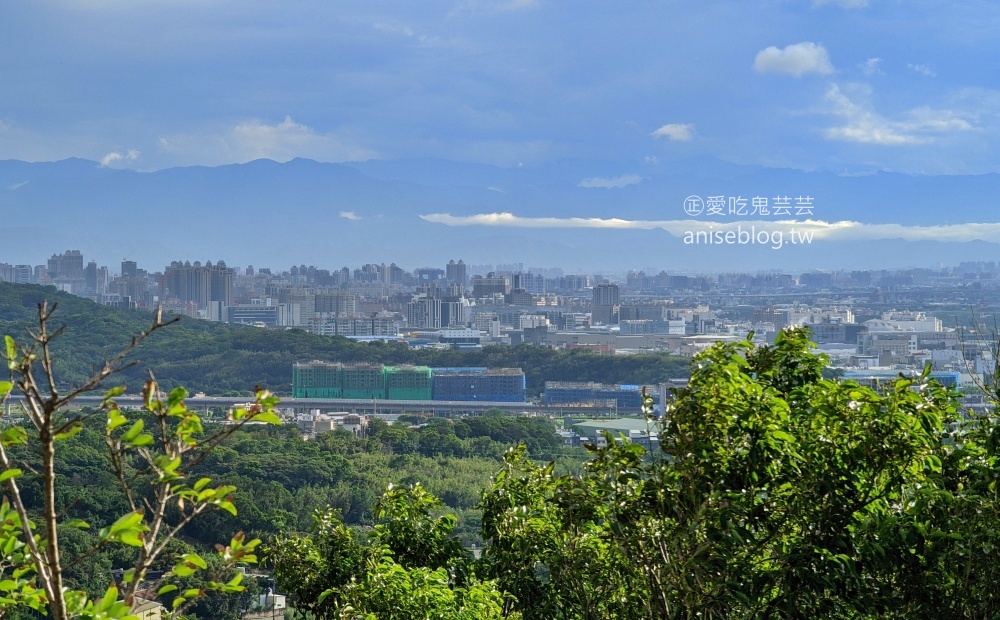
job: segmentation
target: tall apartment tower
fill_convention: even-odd
[[[442,304],[441,300],[435,298],[421,297],[412,301],[407,304],[407,323],[409,328],[442,328]]]
[[[73,280],[84,280],[84,266],[82,253],[78,250],[69,250],[62,254],[54,255],[48,260],[47,268],[49,277],[54,278],[63,278]]]
[[[453,260],[450,260],[446,267],[446,279],[455,284],[460,284],[464,285],[468,283],[467,276],[467,267],[461,258],[457,263]]]
[[[29,265],[14,265],[14,282],[19,283],[31,283],[33,280],[33,268]]]
[[[219,301],[226,306],[232,305],[233,277],[233,270],[227,267],[224,261],[220,260],[213,266],[210,260],[205,266],[209,273],[209,301]]]
[[[327,291],[316,293],[314,305],[315,312],[325,314],[332,316],[354,316],[357,312],[357,295],[348,291]]]
[[[593,287],[592,323],[602,323],[608,325],[617,323],[620,303],[619,287],[615,284],[598,284]]]
[[[96,262],[92,260],[87,265],[84,270],[85,284],[86,290],[91,293],[97,293],[98,270],[98,266]]]
[[[176,261],[164,269],[161,289],[166,291],[168,296],[182,302],[196,302],[199,308],[207,307],[212,302],[219,302],[225,306],[231,305],[233,282],[233,273],[231,268],[227,268],[223,260],[213,265],[210,261],[203,266],[197,261],[193,264]]]
[[[598,284],[593,287],[593,305],[597,306],[620,305],[619,287],[615,284]]]

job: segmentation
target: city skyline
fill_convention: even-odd
[[[631,276],[679,275],[706,276],[741,275],[760,276],[781,274],[805,276],[817,274],[882,273],[913,272],[1000,273],[1000,260],[957,261],[951,264],[916,265],[895,269],[744,269],[702,270],[670,269],[657,266],[636,266],[623,270],[568,270],[556,265],[533,265],[521,262],[477,264],[455,257],[442,264],[398,265],[395,261],[373,263],[356,263],[341,265],[302,263],[283,266],[264,264],[237,265],[220,257],[177,258],[160,267],[129,257],[122,257],[117,270],[74,248],[52,253],[43,265],[20,261],[7,256],[0,256],[0,281],[34,283],[41,269],[48,280],[57,277],[83,281],[95,275],[91,273],[95,268],[109,278],[126,278],[170,277],[170,272],[189,272],[193,267],[211,271],[226,270],[232,272],[232,277],[319,275],[341,277],[344,281],[372,282],[399,284],[405,280],[414,286],[442,281],[466,284],[471,295],[474,278],[492,278],[494,274],[507,279],[507,290],[525,288],[522,276],[534,276],[543,280],[583,276],[597,278],[587,289],[611,283],[623,283]],[[615,305],[617,301],[602,298],[600,304]],[[15,278],[8,278],[6,269],[19,275]]]

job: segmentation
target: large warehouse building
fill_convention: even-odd
[[[488,369],[484,367],[455,367],[431,368],[424,366],[388,366],[365,364],[348,364],[314,361],[305,363],[298,363],[293,366],[293,398],[371,399],[384,400],[512,402],[526,402],[526,380],[522,370],[514,368]]]

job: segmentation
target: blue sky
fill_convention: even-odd
[[[570,160],[604,162],[597,178],[624,184],[680,159],[708,154],[732,162],[857,174],[883,170],[923,174],[964,174],[1000,171],[1000,37],[1000,2],[913,0],[796,0],[569,2],[538,0],[370,2],[223,0],[5,0],[0,5],[0,159],[47,161],[79,156],[113,166],[152,170],[181,165],[218,165],[267,158],[283,161],[299,156],[329,162],[427,157],[514,167]]]

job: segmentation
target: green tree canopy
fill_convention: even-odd
[[[582,476],[558,476],[514,450],[483,497],[484,572],[512,595],[525,618],[993,618],[1000,610],[1000,594],[995,590],[1000,513],[997,495],[997,427],[987,420],[961,423],[956,396],[923,376],[892,381],[878,389],[822,379],[823,358],[812,353],[805,330],[790,330],[768,347],[745,342],[717,345],[696,358],[690,385],[675,392],[660,429],[661,453],[648,454],[639,446],[612,440],[595,454]]]

